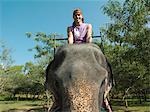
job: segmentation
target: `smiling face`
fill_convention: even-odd
[[[78,25],[80,24],[83,23],[83,16],[81,10],[77,9],[75,10],[74,10],[73,14],[73,18],[77,26]]]

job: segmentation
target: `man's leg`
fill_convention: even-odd
[[[112,109],[108,101],[107,96],[109,93],[112,87],[110,83],[108,83],[108,79],[105,79],[105,85],[106,89],[105,87],[104,100],[104,107],[108,112],[112,112]]]
[[[109,103],[107,98],[105,99],[104,100],[105,107],[108,112],[112,112],[112,109]]]

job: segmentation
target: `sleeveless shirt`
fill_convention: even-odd
[[[87,23],[83,23],[79,26],[70,26],[71,30],[73,34],[73,38],[74,42],[72,43],[77,43],[78,44],[82,43],[86,43],[87,33],[87,28],[88,24]]]

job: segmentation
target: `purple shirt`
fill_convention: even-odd
[[[72,43],[77,43],[78,44],[82,43],[86,43],[87,33],[87,28],[88,24],[84,23],[83,23],[79,26],[70,26],[71,30],[73,34],[73,38],[74,42]]]

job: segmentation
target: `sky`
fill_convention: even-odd
[[[53,33],[57,33],[61,35],[65,38],[67,37],[67,33],[66,31],[67,27],[71,25],[73,21],[72,14],[73,10],[77,8],[79,8],[82,10],[84,17],[86,23],[88,23],[92,24],[94,35],[100,35],[99,32],[100,27],[105,26],[105,24],[109,22],[109,18],[105,15],[104,15],[101,7],[105,4],[106,4],[108,0],[0,0],[0,40],[3,40],[8,48],[12,49],[11,55],[13,60],[15,60],[14,64],[16,65],[20,65],[25,64],[25,63],[30,61],[34,61],[34,53],[30,51],[27,50],[35,46],[35,42],[31,39],[27,38],[26,33],[26,32],[30,32],[34,34],[38,32],[43,32],[47,34],[48,35]]]

